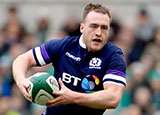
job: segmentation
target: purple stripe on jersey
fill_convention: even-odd
[[[44,44],[40,47],[41,51],[41,52],[45,62],[48,63],[51,61],[51,60],[45,48],[45,45]]]
[[[124,72],[117,70],[109,70],[105,73],[108,74],[112,74],[124,77],[125,78],[126,78],[126,74]]]

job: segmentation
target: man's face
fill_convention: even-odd
[[[93,11],[91,11],[87,16],[82,24],[81,24],[80,28],[81,32],[83,35],[83,41],[87,47],[87,49],[89,52],[93,52],[101,50],[103,48],[107,41],[109,30],[110,20],[107,14],[98,13]]]

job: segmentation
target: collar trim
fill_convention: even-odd
[[[82,48],[86,49],[86,46],[83,41],[83,36],[82,34],[79,40],[79,44]]]

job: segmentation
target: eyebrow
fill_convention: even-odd
[[[100,25],[96,23],[91,23],[88,25],[93,26],[99,26],[107,28],[110,26],[107,25],[102,25],[104,24]]]
[[[91,25],[96,25],[105,26],[109,26],[107,25],[102,24],[92,23],[88,24]]]

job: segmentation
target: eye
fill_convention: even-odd
[[[108,26],[104,25],[101,27],[101,28],[105,30],[108,30]]]
[[[96,28],[99,26],[95,24],[91,24],[93,25],[90,25],[90,27],[95,29]]]

